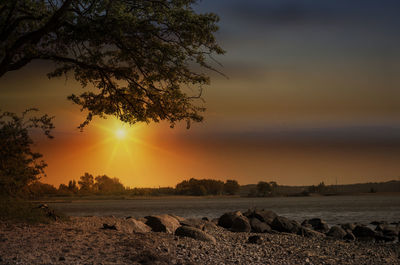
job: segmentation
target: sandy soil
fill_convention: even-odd
[[[262,240],[261,244],[248,244],[247,240],[253,233],[233,233],[219,227],[215,227],[207,232],[216,238],[217,243],[203,242],[188,238],[182,238],[171,234],[151,232],[145,233],[137,233],[122,229],[116,230],[102,230],[103,223],[117,223],[123,219],[111,217],[76,217],[67,222],[58,221],[47,225],[23,225],[0,223],[0,264],[400,264],[400,243],[388,243],[348,242],[324,238],[306,238],[292,234],[259,234]]]

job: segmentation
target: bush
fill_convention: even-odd
[[[49,223],[55,220],[54,218],[48,214],[48,211],[41,208],[39,208],[39,204],[35,203],[28,202],[18,199],[13,199],[8,197],[0,198],[0,220],[2,221],[16,223],[27,223],[31,224],[42,223]],[[63,220],[67,220],[66,216],[57,212],[50,210],[50,211]]]

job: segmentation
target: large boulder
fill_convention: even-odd
[[[180,225],[177,219],[174,218],[169,215],[158,215],[156,216],[146,216],[145,219],[147,220],[146,223],[154,232],[159,232],[174,233],[174,232]]]
[[[304,220],[302,224],[304,226],[306,226],[311,225],[314,230],[320,232],[325,233],[329,231],[329,227],[327,223],[321,219],[319,218],[312,218],[314,219]]]
[[[356,225],[357,224],[351,223],[344,223],[346,224],[341,224],[341,228],[345,230],[346,231],[353,231],[355,229]]]
[[[267,223],[261,221],[257,218],[251,218],[249,221],[253,232],[258,233],[262,233],[271,232],[272,229],[271,228]]]
[[[218,225],[220,226],[228,229],[232,227],[234,219],[240,216],[243,216],[240,211],[235,211],[237,212],[229,212],[222,215],[218,220]]]
[[[346,236],[347,232],[345,230],[338,226],[332,226],[329,231],[328,231],[326,235],[330,237],[332,237],[338,239],[342,239]]]
[[[177,228],[175,232],[175,235],[182,237],[189,237],[198,240],[208,242],[216,243],[216,239],[212,236],[201,230],[193,227],[187,226],[182,226],[178,228]]]
[[[281,216],[276,216],[278,217],[275,217],[271,224],[271,228],[277,231],[282,232],[286,232],[291,233],[293,230],[294,226],[292,222],[292,221],[285,217]]]
[[[142,222],[138,220],[131,218],[130,218],[120,224],[122,226],[124,226],[128,233],[143,233],[150,232],[151,230],[151,228],[149,226]]]
[[[273,220],[278,216],[275,212],[267,210],[261,209],[263,210],[253,209],[249,209],[244,215],[250,219],[251,218],[256,218],[262,222],[264,222],[268,224],[268,225],[272,224]]]
[[[203,228],[206,222],[207,223],[209,222],[201,219],[197,219],[191,218],[190,219],[186,219],[182,221],[180,221],[180,224],[183,226],[187,226],[194,227],[199,229],[203,229]]]
[[[302,225],[298,222],[294,220],[290,220],[292,225],[292,229],[289,231],[292,233],[298,234],[301,230],[302,229]]]
[[[242,216],[237,216],[237,217],[233,219],[233,222],[231,227],[231,231],[234,232],[250,232],[251,230],[251,226],[247,218],[248,217]]]
[[[361,225],[357,225],[353,231],[353,233],[357,239],[370,240],[374,239],[376,235],[376,234],[373,230],[366,226]]]

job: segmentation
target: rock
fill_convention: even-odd
[[[233,224],[233,220],[237,217],[242,215],[240,211],[235,211],[237,212],[229,212],[222,215],[218,220],[218,225],[225,228],[231,228]]]
[[[325,237],[325,234],[321,233],[310,228],[304,227],[302,227],[297,234],[308,238],[313,238],[317,237],[321,238]]]
[[[341,226],[344,230],[348,230],[353,231],[355,229],[356,225],[353,223],[344,223],[346,224],[341,224]]]
[[[282,232],[286,232],[291,233],[291,232],[293,229],[293,223],[288,218],[281,216],[276,216],[271,224],[271,228],[277,231]]]
[[[354,229],[355,227],[356,229],[356,224],[352,223],[347,223],[345,224],[341,224],[340,226],[346,231],[348,230],[353,231]]]
[[[206,221],[210,221],[208,217],[203,217],[202,220]]]
[[[185,226],[180,226],[182,227],[177,228],[175,232],[175,235],[182,237],[189,237],[198,240],[208,242],[216,243],[216,239],[212,236],[201,230],[193,227]]]
[[[345,230],[338,226],[334,226],[332,227],[331,227],[329,231],[328,231],[326,235],[330,237],[332,237],[338,239],[343,239],[343,237],[347,234]]]
[[[264,222],[268,224],[269,225],[271,225],[274,219],[278,216],[275,212],[267,210],[262,210],[252,209],[254,210],[249,209],[244,215],[248,218],[256,218],[262,222]]]
[[[155,232],[159,232],[174,233],[174,232],[180,225],[176,218],[173,217],[169,215],[160,215],[156,216],[146,216],[145,218],[147,219],[146,224],[147,225]]]
[[[111,225],[110,225],[106,223],[104,223],[102,229],[107,230],[117,230],[116,225],[115,224]]]
[[[215,231],[217,229],[217,225],[215,223],[211,222],[206,222],[203,227],[202,230],[207,232],[208,231]]]
[[[174,218],[179,222],[186,220],[185,219],[185,218],[172,214],[167,214],[170,216]]]
[[[347,234],[342,238],[345,240],[350,241],[354,241],[356,238],[353,233],[348,231]]]
[[[132,218],[130,219],[129,219],[125,222],[120,224],[122,225],[126,225],[128,232],[133,233],[146,233],[151,231],[151,228],[147,225],[141,221]]]
[[[272,230],[270,226],[266,223],[261,221],[257,218],[252,218],[249,220],[253,232],[260,233],[270,232]]]
[[[251,236],[249,237],[247,242],[251,244],[261,244],[263,240],[262,239],[260,236],[254,235],[256,236]]]
[[[204,225],[207,221],[201,219],[197,219],[192,218],[181,221],[180,220],[180,225],[184,226],[188,226],[193,227],[200,229],[203,229]]]
[[[302,227],[300,223],[294,220],[290,220],[293,227],[292,228],[290,231],[292,233],[297,234],[301,231]]]
[[[376,234],[373,230],[368,227],[360,225],[357,225],[353,231],[353,233],[357,239],[372,239],[374,238]]]
[[[237,216],[233,221],[233,223],[231,227],[231,231],[236,232],[250,232],[251,230],[251,226],[247,218],[248,217],[242,216]]]
[[[220,218],[215,218],[210,221],[216,225],[218,225],[219,219]]]
[[[319,232],[325,233],[329,231],[329,227],[326,222],[319,218],[314,218],[312,219],[311,219],[303,221],[302,225],[305,226],[308,224],[310,224],[313,228],[315,230]]]
[[[398,229],[397,229],[394,227],[389,226],[385,226],[382,231],[385,236],[390,236],[397,237],[399,233]]]
[[[386,235],[382,233],[384,232],[379,231],[377,233],[376,231],[375,237],[374,237],[376,241],[380,241],[389,242],[395,241],[397,237],[397,235]]]

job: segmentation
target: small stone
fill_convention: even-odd
[[[250,236],[248,239],[248,243],[253,244],[261,244],[263,240],[262,239],[260,236],[256,235],[254,236]]]
[[[65,261],[65,257],[61,256],[59,257],[59,261]]]

